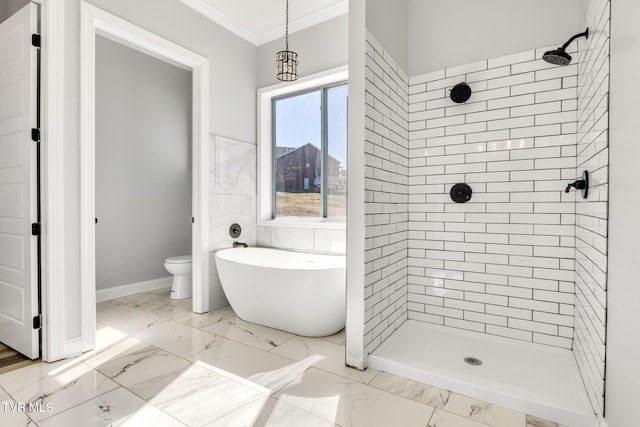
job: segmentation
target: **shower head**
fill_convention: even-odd
[[[566,53],[564,49],[560,48],[545,52],[543,56],[543,60],[549,63],[556,65],[560,65],[562,66],[567,65],[571,62],[572,58],[568,53]]]
[[[589,33],[588,27],[584,33],[577,34],[572,37],[562,46],[557,49],[545,52],[542,58],[545,61],[552,64],[564,66],[569,64],[573,58],[567,52],[566,54],[566,49],[573,40],[580,37],[584,37],[588,39]]]

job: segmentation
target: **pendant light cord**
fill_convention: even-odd
[[[289,37],[288,32],[289,24],[288,26],[289,8],[289,2],[290,1],[286,0],[286,33],[285,31],[286,39],[286,49],[288,52],[289,48],[288,41]]]

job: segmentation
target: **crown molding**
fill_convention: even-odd
[[[283,37],[285,30],[285,25],[283,24],[265,32],[257,33],[247,28],[243,25],[225,15],[204,0],[180,0],[180,2],[213,21],[224,28],[255,45],[259,46]],[[323,22],[348,13],[348,1],[345,0],[332,6],[290,21],[289,26],[289,30],[290,34],[318,24]]]

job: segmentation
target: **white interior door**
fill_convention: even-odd
[[[36,161],[37,147],[31,138],[31,129],[37,127],[37,49],[31,45],[32,35],[37,32],[37,6],[31,3],[0,24],[0,341],[33,359],[39,358],[39,341],[38,330],[34,328],[33,319],[38,313],[37,252],[37,238],[31,235],[31,224],[37,221]]]

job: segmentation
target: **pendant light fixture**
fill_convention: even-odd
[[[294,81],[298,79],[298,53],[289,50],[288,32],[289,10],[289,0],[286,0],[286,23],[285,38],[286,46],[285,50],[278,52],[276,55],[277,79],[283,81]]]

